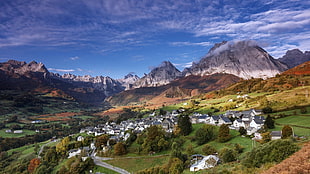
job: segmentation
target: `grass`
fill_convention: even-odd
[[[290,116],[283,118],[278,119],[275,121],[279,124],[285,125],[286,124],[293,125],[297,125],[302,126],[309,127],[309,132],[310,130],[310,116],[303,116],[300,115],[296,116]]]
[[[112,170],[99,166],[95,166],[93,169],[93,173],[100,172],[100,173],[109,174],[118,174],[118,173]]]
[[[0,137],[5,138],[17,138],[22,137],[28,135],[32,135],[36,133],[35,131],[31,130],[23,130],[23,133],[19,133],[15,134],[12,132],[13,133],[8,133],[4,132],[8,129],[1,129],[0,132]]]
[[[132,173],[135,172],[145,169],[157,166],[161,166],[166,163],[168,162],[169,156],[143,156],[145,157],[127,158],[116,158],[112,160],[106,161],[108,163],[114,166],[116,166],[124,169]]]

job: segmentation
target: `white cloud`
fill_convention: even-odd
[[[80,59],[78,56],[73,56],[75,57],[70,57],[70,60],[74,61]]]
[[[213,44],[209,42],[173,42],[169,44],[172,44],[170,45],[179,46],[206,46],[204,47],[210,46]]]
[[[64,72],[66,73],[70,72],[74,72],[76,70],[72,69],[62,69],[52,68],[48,68],[49,71]]]

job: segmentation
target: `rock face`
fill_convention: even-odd
[[[278,59],[279,61],[284,63],[290,68],[292,68],[305,62],[310,61],[310,51],[303,52],[298,49],[294,49],[292,50],[288,50],[285,55],[281,58]]]
[[[203,58],[197,63],[193,63],[192,67],[188,68],[183,71],[183,75],[187,76],[190,75],[198,75],[202,76],[217,73],[225,73],[232,74],[245,79],[254,78],[264,78],[272,77],[288,69],[287,66],[272,57],[264,50],[260,47],[253,41],[247,41],[229,42],[225,41],[217,44],[212,48],[211,48],[207,55]]]
[[[65,74],[61,76],[58,74],[53,74],[52,77],[65,82],[70,83],[77,87],[88,88],[93,88],[104,93],[106,97],[107,96],[110,96],[116,93],[118,93],[124,90],[124,88],[120,82],[109,77],[98,76],[94,77],[93,77],[89,75],[82,76],[78,76],[71,74]]]
[[[182,77],[182,73],[170,62],[168,61],[164,61],[161,65],[155,68],[148,74],[147,74],[139,80],[133,84],[133,88],[148,87],[154,87],[158,86],[165,85],[178,78]]]
[[[34,61],[31,62],[27,64],[27,63],[23,61],[10,60],[7,62],[1,63],[0,66],[0,70],[1,70],[8,73],[9,74],[13,74],[22,76],[26,76],[30,77],[30,73],[32,73],[33,76],[35,72],[36,73],[42,75],[46,78],[47,77],[49,73],[47,69],[44,65],[43,63],[38,63]]]
[[[139,79],[140,81],[140,77],[136,76],[138,75],[132,75],[134,74],[130,73],[128,74],[122,79],[118,79],[118,81],[122,84],[123,88],[124,86],[126,91],[127,90],[132,89],[134,83],[138,81]]]

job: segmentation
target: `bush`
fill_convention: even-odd
[[[235,150],[228,148],[223,148],[219,153],[220,159],[225,163],[229,162],[236,161],[237,157],[237,152]]]
[[[246,167],[261,167],[263,164],[276,162],[277,163],[278,163],[285,159],[292,154],[298,150],[298,146],[291,141],[289,140],[283,140],[279,139],[281,140],[275,140],[257,147],[252,150],[252,151],[248,153],[242,162]]]
[[[203,146],[202,151],[204,155],[211,155],[217,152],[216,149],[211,146],[212,145],[207,144]]]

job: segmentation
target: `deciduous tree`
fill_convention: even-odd
[[[285,125],[284,127],[283,125],[282,132],[282,137],[281,138],[283,139],[291,137],[293,135],[293,131],[291,127],[287,125]]]
[[[219,129],[218,140],[218,141],[222,143],[224,142],[228,142],[226,141],[230,140],[231,136],[229,132],[230,132],[228,125],[224,124],[222,124]]]

